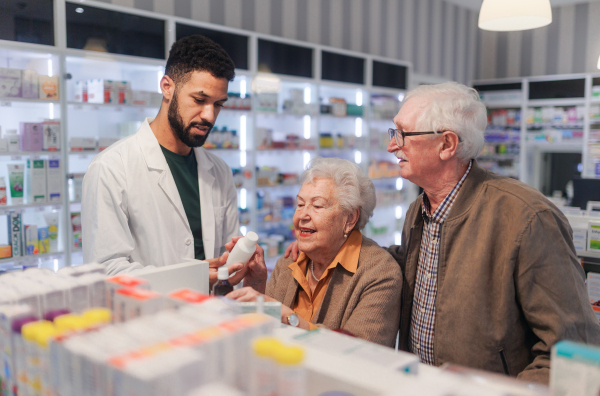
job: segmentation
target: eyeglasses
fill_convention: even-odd
[[[446,131],[442,131],[434,132],[436,131],[420,132],[405,132],[401,129],[397,129],[389,128],[388,133],[390,137],[390,140],[394,139],[398,147],[401,148],[405,145],[405,136],[412,136],[425,135],[441,133]],[[459,136],[459,142],[462,142],[462,140]]]

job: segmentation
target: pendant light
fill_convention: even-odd
[[[515,31],[533,29],[548,25],[552,22],[552,12],[549,0],[483,0],[480,12],[478,25],[482,30],[499,31]]]

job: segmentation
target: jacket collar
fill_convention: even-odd
[[[471,207],[483,190],[483,183],[488,175],[488,171],[477,164],[477,160],[473,159],[473,163],[470,171],[462,186],[446,220],[447,222],[461,217],[467,213]]]

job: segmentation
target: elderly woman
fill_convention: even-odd
[[[360,338],[387,346],[394,346],[399,325],[402,278],[399,266],[390,254],[360,233],[373,213],[376,198],[373,184],[355,163],[339,158],[315,158],[301,177],[302,186],[297,197],[297,205],[293,220],[295,233],[301,253],[296,262],[291,258],[280,258],[266,287],[265,301],[280,301],[282,305],[282,322],[308,330],[320,326],[347,331]],[[254,301],[264,288],[264,284],[256,284],[233,291],[226,296],[241,301]],[[263,249],[257,248],[251,267],[264,266]],[[237,239],[225,246],[230,251]]]

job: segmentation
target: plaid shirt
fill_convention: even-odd
[[[410,327],[409,343],[411,351],[418,355],[422,363],[434,365],[434,338],[435,316],[435,306],[437,291],[437,274],[439,251],[440,232],[443,223],[446,219],[463,183],[470,171],[472,164],[472,160],[467,170],[460,180],[432,215],[430,215],[430,204],[427,195],[423,194],[422,207],[422,212],[424,220],[424,225],[417,271]]]

